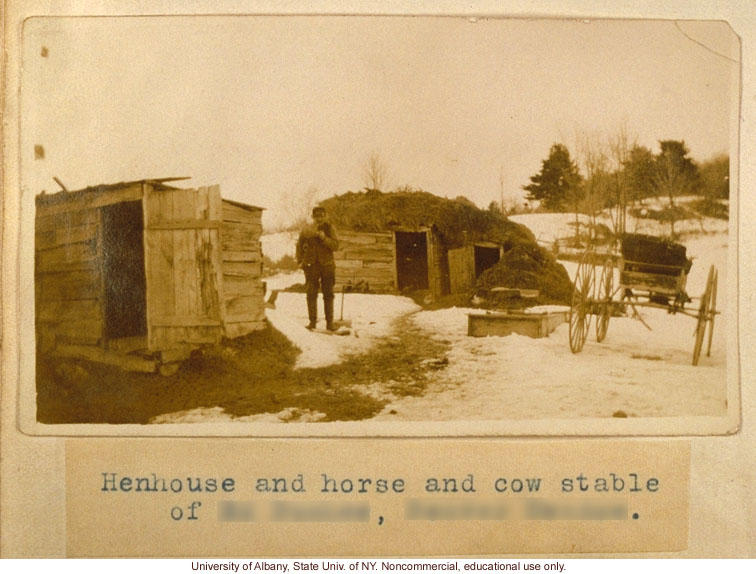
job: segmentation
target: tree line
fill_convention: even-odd
[[[577,143],[577,155],[574,159],[567,146],[561,143],[553,144],[539,172],[530,177],[530,183],[521,187],[528,192],[527,201],[537,200],[543,208],[554,211],[571,212],[592,215],[608,210],[616,233],[624,233],[628,207],[647,198],[660,198],[666,201],[665,215],[670,224],[671,235],[675,234],[674,221],[681,218],[675,199],[681,196],[698,195],[704,203],[716,204],[720,199],[729,199],[729,156],[725,154],[718,155],[700,164],[690,157],[688,148],[682,140],[659,140],[659,150],[655,153],[647,147],[632,143],[624,132],[604,140],[583,136]]]

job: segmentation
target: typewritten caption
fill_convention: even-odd
[[[432,497],[406,499],[405,518],[413,520],[526,519],[536,520],[567,519],[619,520],[627,517],[626,499],[612,504],[602,504],[598,496],[579,505],[565,504],[566,499],[524,498],[524,504],[515,505],[488,504],[460,504],[461,498],[436,504]],[[156,493],[171,493],[175,495],[206,495],[204,501],[198,498],[182,505],[171,506],[169,512],[172,521],[197,520],[207,513],[207,495],[231,494],[237,490],[238,479],[233,477],[204,477],[200,476],[166,477],[153,473],[143,476],[130,476],[112,472],[101,472],[102,484],[100,491],[107,493],[131,493],[135,495],[148,495]],[[365,522],[370,521],[370,506],[362,504],[347,505],[325,501],[314,504],[298,505],[293,498],[274,500],[267,507],[268,513],[262,514],[253,500],[244,501],[225,499],[217,500],[217,520],[232,522],[247,522],[257,520],[326,522],[330,521]],[[405,494],[407,479],[398,477],[384,478],[373,477],[343,478],[321,473],[319,478],[308,480],[300,473],[292,477],[260,477],[253,480],[255,493],[261,495],[304,495],[314,488],[317,493],[344,497],[369,494]],[[611,472],[604,476],[593,476],[584,473],[560,479],[557,491],[563,495],[657,493],[660,489],[660,480],[654,476],[646,477],[634,472],[623,474]],[[460,477],[428,477],[423,482],[423,492],[429,495],[448,494],[477,494],[481,491],[472,472]],[[497,477],[487,489],[489,493],[537,496],[548,490],[541,476],[518,478]],[[641,516],[634,512],[631,517],[637,520]],[[384,516],[379,516],[379,523],[384,524]],[[311,488],[305,484],[315,483]]]
[[[124,441],[115,449],[102,442],[77,441],[67,445],[67,548],[70,556],[200,555],[217,557],[243,554],[268,558],[296,555],[323,556],[335,555],[414,556],[563,552],[643,551],[684,549],[687,543],[688,511],[689,445],[684,442],[574,441],[498,444],[470,441],[436,441],[432,450],[420,441],[303,441],[246,443],[244,450],[211,440],[177,442]]]

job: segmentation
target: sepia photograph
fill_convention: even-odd
[[[275,0],[197,0],[191,3],[5,0],[3,17],[2,277],[0,424],[0,555],[4,558],[170,558],[193,570],[570,570],[596,558],[625,559],[743,558],[753,556],[756,516],[748,495],[754,485],[752,309],[754,180],[754,11],[744,0],[692,7],[676,0],[626,5],[605,0],[428,2],[279,2]]]
[[[740,41],[724,21],[525,19],[497,17],[272,15],[268,16],[36,17],[23,22],[20,88],[21,281],[22,403],[25,430],[34,434],[103,433],[408,436],[728,434],[737,431],[740,419],[737,333],[738,116],[740,101]]]

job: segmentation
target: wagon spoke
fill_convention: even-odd
[[[613,282],[614,278],[614,265],[610,256],[602,268],[602,272],[598,288],[598,314],[596,326],[596,338],[598,342],[603,341],[606,336],[612,311]]]
[[[570,348],[574,354],[581,351],[586,339],[591,317],[590,313],[593,297],[595,268],[591,261],[592,253],[589,249],[583,256],[576,273],[569,319],[569,332]]]
[[[718,272],[715,268],[714,274],[709,311],[709,326],[708,331],[707,356],[710,356],[714,325],[716,314],[717,285],[718,281]]]
[[[697,319],[697,323],[695,333],[695,340],[693,354],[693,360],[692,364],[695,366],[698,364],[703,343],[706,325],[710,318],[709,309],[712,293],[715,289],[715,276],[716,272],[713,264],[709,271],[706,287],[704,293],[701,298]]]

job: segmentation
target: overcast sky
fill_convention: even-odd
[[[220,184],[223,196],[268,208],[264,219],[269,227],[290,217],[308,188],[318,187],[321,198],[364,187],[363,170],[372,151],[380,153],[394,185],[410,185],[443,196],[465,195],[483,207],[500,196],[500,175],[506,196],[519,197],[554,142],[565,142],[573,153],[577,134],[609,135],[624,125],[637,142],[656,150],[658,139],[684,139],[698,162],[729,149],[738,97],[739,46],[728,26],[719,22],[510,20],[427,17],[239,17],[41,18],[25,22],[22,85],[22,186],[33,193],[58,191],[51,177],[58,176],[69,189],[133,179],[191,175],[191,186]],[[44,159],[35,159],[34,145],[44,146]]]

